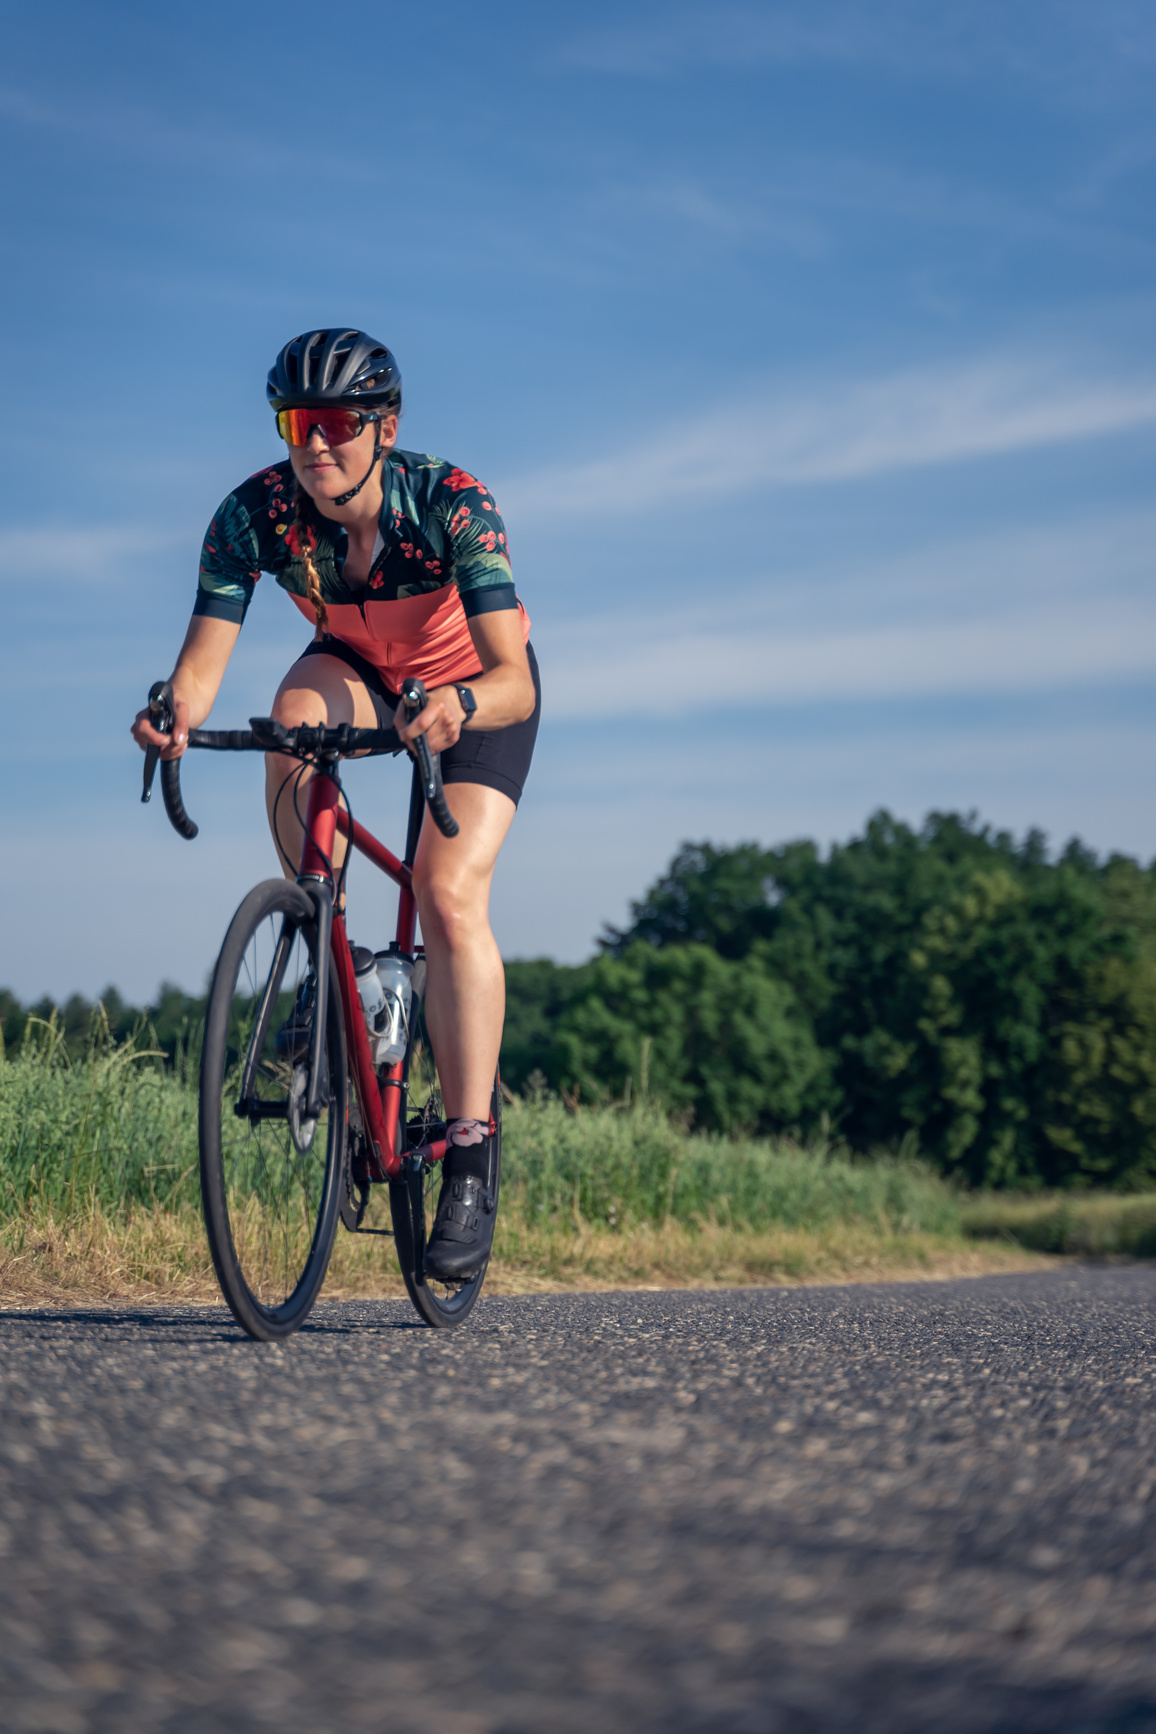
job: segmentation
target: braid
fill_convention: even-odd
[[[304,523],[304,492],[299,481],[295,479],[293,525],[295,550],[304,560],[309,600],[313,605],[319,630],[324,631],[327,627],[327,611],[322,594],[320,580],[313,558],[316,540],[313,530]]]

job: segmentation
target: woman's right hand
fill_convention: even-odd
[[[158,748],[162,759],[167,760],[177,759],[183,755],[187,747],[189,725],[189,707],[186,701],[174,699],[175,721],[171,734],[162,734],[153,726],[148,706],[138,712],[130,731],[143,752],[150,747]]]

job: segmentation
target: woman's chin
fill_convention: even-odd
[[[319,472],[307,472],[302,479],[306,490],[317,502],[332,501],[348,490],[354,484],[345,477],[341,471],[335,467]]]

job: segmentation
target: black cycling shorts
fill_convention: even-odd
[[[517,807],[529,771],[540,720],[541,697],[539,671],[532,645],[527,645],[527,655],[535,691],[535,708],[527,720],[499,730],[463,730],[456,744],[440,753],[443,783],[472,783],[493,788],[507,795]],[[391,730],[400,696],[388,690],[378,670],[354,648],[332,637],[310,642],[301,656],[324,654],[345,662],[359,677],[370,695],[379,728]]]

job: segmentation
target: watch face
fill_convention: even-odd
[[[473,715],[477,709],[476,700],[469,686],[458,685],[456,688],[467,718]]]

